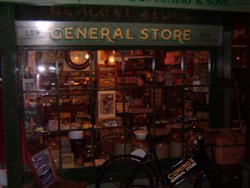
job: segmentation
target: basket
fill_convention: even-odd
[[[238,131],[233,130],[229,129],[208,129],[207,135],[206,133],[204,137],[206,142],[206,143],[210,143],[214,144],[213,147],[213,155],[214,159],[217,164],[224,165],[237,164],[240,160],[244,159],[245,153],[245,136]]]

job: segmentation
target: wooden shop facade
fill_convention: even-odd
[[[180,131],[190,119],[198,126],[205,128],[232,128],[244,131],[246,138],[250,137],[248,125],[249,120],[249,90],[246,85],[249,81],[249,20],[250,1],[244,3],[232,0],[184,0],[162,1],[152,0],[139,1],[135,0],[79,1],[56,1],[40,2],[25,0],[21,1],[8,1],[0,3],[1,15],[0,21],[1,31],[1,78],[3,119],[2,123],[3,137],[2,162],[7,164],[9,186],[18,188],[23,182],[22,175],[26,157],[34,143],[38,141],[50,148],[56,166],[62,177],[77,179],[83,178],[89,182],[94,182],[96,169],[106,160],[116,155],[127,153],[138,147],[145,149],[145,140],[140,139],[140,133],[158,135],[175,131],[177,136],[158,146],[158,153],[164,161],[183,155],[183,144],[171,148],[172,143],[184,143]],[[246,144],[246,154],[242,159],[249,159],[248,141]]]

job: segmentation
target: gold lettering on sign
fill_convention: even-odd
[[[61,28],[54,28],[51,32],[50,34],[52,39],[61,39],[62,37]]]
[[[80,39],[81,37],[85,39],[87,38],[87,30],[85,27],[82,31],[82,29],[78,27],[76,29],[76,39]]]
[[[198,164],[192,159],[194,158],[189,158],[184,162],[172,172],[168,174],[167,178],[173,183],[174,182],[179,178],[183,176],[187,172],[196,166]],[[176,35],[177,37],[178,39],[178,34]],[[177,32],[178,33],[179,33],[178,29]]]
[[[174,38],[172,39],[176,40],[180,40],[178,41],[182,42],[182,37],[181,39],[182,35],[182,32],[178,29],[174,31]]]
[[[110,35],[110,29],[106,28],[101,28],[101,39],[105,40],[104,39],[106,38],[109,42],[113,43],[115,41],[111,40]]]
[[[89,39],[98,39],[98,28],[90,28],[89,31]]]
[[[183,31],[183,40],[186,41],[191,41],[191,30],[189,29],[187,29]]]
[[[161,38],[165,40],[170,40],[172,36],[172,34],[171,30],[167,29],[165,29],[162,31]]]
[[[71,27],[67,28],[64,29],[65,33],[65,37],[63,38],[68,39],[74,39],[73,28]]]
[[[134,36],[133,36],[130,28],[127,28],[126,31],[126,38],[129,40],[134,40]]]
[[[113,36],[113,39],[120,38],[120,39],[124,39],[124,38],[121,28],[116,28]]]
[[[153,32],[152,39],[155,40],[156,40],[158,35],[159,29],[155,28],[152,28],[152,34]]]
[[[113,43],[117,40],[141,40],[139,41],[147,40],[168,41],[175,41],[184,44],[191,40],[191,29],[183,29],[175,28],[177,29],[165,28],[160,28],[156,27],[152,28],[143,28],[139,30],[128,27],[129,28],[118,27],[114,28],[104,27],[66,27],[64,28],[56,27],[51,30],[50,35],[51,39],[57,40],[61,39],[68,40],[105,40],[106,42]]]
[[[141,30],[141,35],[140,39],[143,40],[147,40],[149,37],[148,33],[148,29],[144,28]]]

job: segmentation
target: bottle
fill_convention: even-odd
[[[136,130],[134,130],[135,138],[133,142],[133,148],[132,150],[134,151],[140,149],[144,151],[146,154],[149,150],[149,144],[146,138],[146,137],[148,133],[147,129],[145,128],[147,127],[142,127],[144,128],[140,128]]]
[[[170,139],[170,157],[181,157],[182,155],[182,137],[181,130],[179,129],[172,129],[172,135]]]
[[[51,137],[53,138],[48,138],[48,147],[50,150],[52,158],[57,169],[59,169],[59,148],[58,137]]]
[[[93,164],[93,158],[91,145],[87,145],[86,148],[86,153],[84,159],[84,167],[89,167],[93,166],[94,162]]]

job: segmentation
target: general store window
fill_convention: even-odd
[[[143,141],[148,134],[166,134],[177,128],[182,129],[189,117],[200,126],[208,128],[209,106],[210,60],[210,50],[154,50],[150,49],[118,50],[114,49],[108,50],[89,50],[79,49],[35,49],[23,50],[21,60],[22,95],[24,112],[23,117],[28,141],[35,135],[52,150],[52,154],[58,169],[77,168],[81,167],[98,166],[111,157],[119,154],[132,152],[137,147],[148,148]],[[164,152],[163,158],[171,157],[171,150]]]

